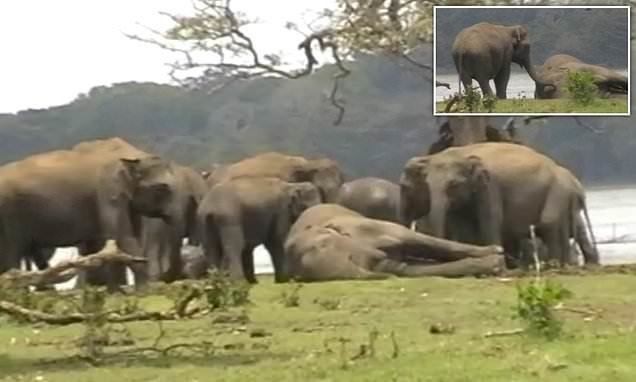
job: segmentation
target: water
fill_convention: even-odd
[[[606,264],[636,263],[636,186],[622,188],[594,189],[587,191],[587,201],[590,218],[598,245],[601,263]],[[262,246],[258,246],[254,252],[256,274],[272,273],[273,271],[268,251]],[[75,248],[59,248],[51,262],[52,266],[63,260],[78,256]],[[74,279],[58,286],[59,289],[68,288],[74,285]],[[132,273],[128,272],[129,283],[132,283]],[[617,239],[621,241],[617,243],[603,243]]]
[[[511,74],[507,89],[507,98],[523,98],[534,99],[535,84],[526,72],[513,72]],[[442,101],[446,98],[458,92],[458,76],[455,72],[451,74],[437,74],[437,80],[450,84],[451,88],[450,90],[444,87],[436,87],[435,93],[436,95],[436,101]],[[627,76],[627,70],[614,70],[617,72]],[[492,80],[490,83],[492,91],[495,92],[494,82]],[[473,79],[473,86],[478,86],[477,82]]]

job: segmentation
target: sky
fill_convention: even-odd
[[[184,0],[1,0],[0,5],[0,42],[3,52],[0,62],[0,113],[11,113],[30,108],[43,108],[67,103],[96,86],[129,81],[147,81],[170,83],[169,70],[165,63],[174,61],[174,55],[157,47],[128,39],[123,33],[136,34],[145,32],[141,25],[162,31],[171,23],[160,11],[188,15],[192,2]],[[293,62],[299,56],[296,47],[303,36],[284,28],[285,22],[292,21],[299,23],[314,19],[316,11],[333,5],[335,0],[234,0],[235,7],[258,19],[260,23],[249,30],[258,46],[263,47],[263,51],[286,54]]]

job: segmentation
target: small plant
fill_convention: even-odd
[[[249,303],[249,296],[251,285],[244,281],[240,281],[232,280],[226,273],[217,271],[212,271],[204,282],[203,291],[210,310],[223,309],[229,306],[240,306]]]
[[[327,299],[329,298],[322,299],[318,298],[313,302],[319,305],[325,310],[335,310],[339,309],[341,303],[340,299]]]
[[[106,291],[102,288],[83,288],[79,308],[80,312],[91,318],[84,322],[85,328],[85,332],[79,341],[79,345],[86,357],[92,360],[98,360],[103,353],[103,346],[108,343],[108,336],[106,328],[107,321],[106,316],[108,312],[105,310],[106,297]]]
[[[469,86],[465,88],[465,93],[462,100],[469,112],[477,112],[479,109],[481,101],[481,94],[477,91],[477,87]]]
[[[492,96],[487,96],[483,98],[482,103],[483,107],[489,112],[492,113],[495,107],[497,102],[497,98],[496,97],[491,95]]]
[[[517,285],[517,301],[516,314],[518,318],[526,322],[528,332],[552,340],[558,337],[561,334],[563,322],[555,315],[554,309],[561,301],[571,296],[571,292],[558,283],[547,280],[535,279],[527,285]]]
[[[299,292],[303,285],[298,283],[290,282],[286,288],[281,291],[281,295],[280,299],[282,303],[285,307],[298,307],[300,304],[300,296]]]
[[[584,71],[579,72],[573,71],[568,71],[568,74],[566,82],[566,86],[567,92],[571,95],[575,102],[584,105],[588,105],[593,102],[597,95],[597,88],[594,82],[594,78],[591,73]]]

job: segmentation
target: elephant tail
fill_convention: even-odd
[[[575,239],[580,246],[582,241],[579,235],[585,237],[589,232],[589,237],[591,241],[591,248],[588,249],[592,251],[590,255],[593,257],[592,262],[598,263],[599,254],[598,252],[597,243],[587,208],[585,195],[577,195],[574,199],[574,204],[572,207],[573,218],[572,216],[572,228]],[[577,227],[577,220],[579,222],[581,210],[585,220],[581,222],[581,227]],[[589,261],[588,256],[585,256],[586,263]],[[579,228],[581,232],[577,232]]]

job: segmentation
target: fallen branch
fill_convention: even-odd
[[[517,335],[521,334],[525,332],[525,329],[518,328],[516,329],[500,331],[490,331],[485,333],[484,336],[485,338],[496,337],[506,336]]]
[[[0,301],[0,313],[5,313],[28,321],[33,323],[38,322],[43,322],[52,325],[60,325],[62,326],[94,320],[95,314],[73,313],[62,315],[51,314],[36,310],[28,309],[16,304],[6,301]],[[122,323],[136,321],[149,321],[176,320],[185,317],[191,317],[202,310],[195,308],[187,312],[185,312],[181,315],[174,311],[160,312],[149,312],[141,311],[123,315],[112,311],[104,313],[106,322],[111,323]]]
[[[98,268],[107,263],[122,263],[126,265],[136,263],[145,263],[147,259],[133,256],[116,251],[108,251],[99,253],[76,259],[62,262],[57,265],[41,271],[24,271],[13,269],[0,275],[0,287],[5,288],[21,288],[29,286],[41,286],[66,282],[76,276],[82,270]]]

